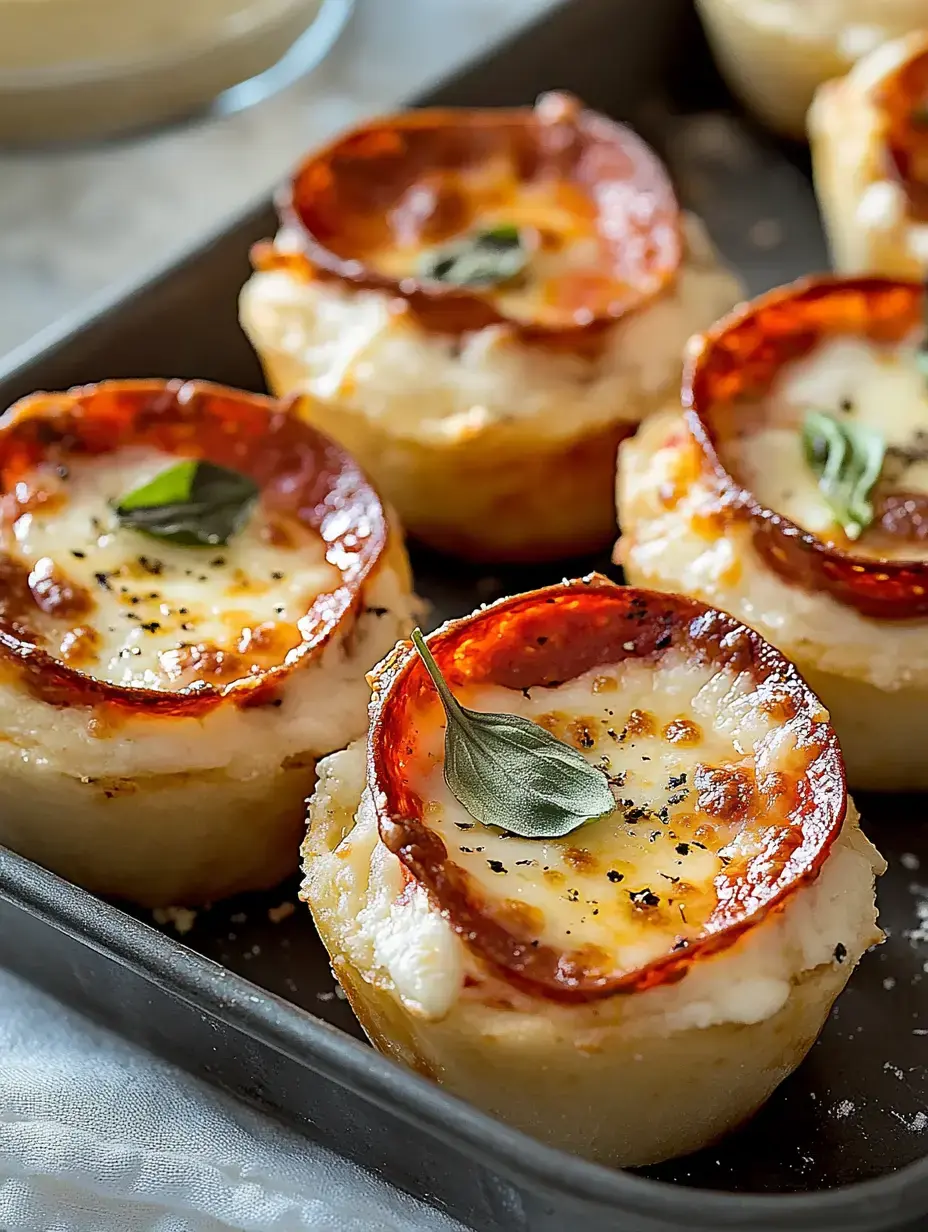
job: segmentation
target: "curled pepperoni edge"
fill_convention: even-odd
[[[402,641],[374,674],[367,779],[377,811],[380,837],[475,954],[504,979],[528,993],[559,1002],[580,1003],[677,982],[698,961],[726,949],[817,876],[844,821],[847,799],[843,762],[835,735],[817,700],[792,665],[758,635],[725,615],[689,598],[619,586],[597,574],[502,600],[463,619],[448,622],[428,638],[429,647],[453,688],[482,681],[519,689],[571,679],[591,668],[630,657],[657,658],[671,647],[752,673],[757,682],[772,680],[795,707],[790,722],[806,758],[787,819],[739,880],[725,871],[716,880],[720,900],[704,931],[685,946],[636,969],[607,971],[588,965],[583,950],[560,951],[518,934],[496,915],[469,874],[452,861],[441,837],[427,826],[424,801],[408,786],[406,769],[416,758],[414,721],[417,701],[432,697],[428,676],[410,644]]]
[[[4,493],[53,450],[60,461],[73,454],[102,455],[126,446],[149,445],[186,458],[197,457],[239,470],[255,479],[263,499],[301,521],[326,542],[326,559],[342,574],[340,587],[317,597],[299,623],[303,641],[289,652],[284,662],[218,687],[202,681],[172,692],[109,683],[67,665],[36,645],[15,621],[0,616],[0,658],[20,671],[30,693],[57,707],[111,707],[128,715],[200,717],[227,699],[243,707],[270,702],[289,676],[321,652],[338,627],[354,620],[364,582],[379,561],[387,540],[387,526],[379,498],[353,459],[334,442],[271,399],[207,382],[174,380],[104,381],[58,393],[35,393],[13,404],[0,422],[0,492]],[[141,536],[139,554],[157,555],[157,545],[147,550]]]
[[[265,240],[252,247],[252,263],[257,271],[284,270],[303,281],[318,278],[337,281],[352,288],[380,291],[400,307],[410,309],[425,330],[451,336],[502,325],[519,340],[580,349],[595,342],[606,328],[655,300],[673,282],[682,260],[683,246],[679,206],[670,180],[659,158],[632,130],[601,115],[578,107],[569,124],[578,151],[599,147],[605,155],[618,153],[632,161],[635,187],[654,209],[657,218],[651,230],[660,254],[649,287],[640,289],[617,312],[559,324],[525,322],[505,315],[481,290],[442,285],[413,277],[394,279],[366,265],[363,252],[339,254],[318,234],[311,220],[317,196],[336,184],[339,159],[356,167],[364,155],[352,156],[352,149],[366,150],[380,140],[401,143],[405,133],[429,133],[437,147],[469,137],[483,146],[497,134],[502,145],[506,133],[515,130],[526,146],[541,151],[550,126],[542,120],[544,95],[536,108],[467,110],[463,109],[420,109],[377,118],[343,134],[304,162],[277,197],[278,214],[288,236],[296,239],[300,249],[280,248]],[[609,232],[610,216],[606,210],[598,215],[602,231]],[[372,193],[369,208],[383,214],[383,202]]]
[[[759,396],[768,389],[782,365],[806,355],[828,334],[856,334],[880,343],[898,342],[918,327],[922,319],[923,287],[918,283],[875,277],[849,278],[819,276],[802,279],[758,297],[729,314],[692,344],[684,368],[682,399],[686,424],[730,516],[744,518],[752,525],[754,545],[760,556],[784,580],[809,592],[821,592],[866,617],[883,620],[917,619],[928,615],[928,562],[863,557],[830,545],[781,514],[766,507],[729,472],[720,454],[720,415],[739,397]]]

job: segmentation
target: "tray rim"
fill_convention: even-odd
[[[884,1176],[811,1193],[767,1194],[694,1188],[592,1163],[531,1138],[410,1071],[306,1010],[191,949],[187,945],[7,848],[0,847],[0,897],[205,1013],[302,1064],[308,1064],[376,1106],[426,1128],[441,1141],[467,1153],[511,1181],[617,1211],[674,1219],[698,1232],[740,1228],[747,1218],[755,1229],[781,1228],[785,1218],[820,1219],[818,1226],[853,1232],[855,1228],[886,1227],[928,1214],[928,1156]]]
[[[307,1064],[371,1104],[427,1129],[435,1138],[471,1156],[516,1184],[597,1206],[610,1215],[632,1214],[644,1220],[671,1219],[697,1232],[742,1231],[746,1221],[760,1232],[779,1232],[791,1218],[798,1221],[796,1232],[814,1228],[839,1232],[890,1230],[928,1215],[928,1155],[883,1176],[812,1192],[775,1194],[695,1188],[593,1163],[529,1137],[391,1060],[322,1019],[19,854],[0,845],[0,898],[213,1018],[301,1064]],[[136,278],[108,286],[7,353],[0,361],[0,383],[8,383],[110,321],[219,245],[273,213],[273,203],[264,190],[243,207]],[[432,83],[425,92],[396,107],[415,107],[487,58],[502,55],[531,29],[542,28],[572,0],[554,0],[540,15],[526,20],[478,56]]]

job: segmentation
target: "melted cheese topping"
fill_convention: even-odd
[[[537,447],[538,439],[570,440],[609,422],[640,420],[679,381],[680,353],[688,337],[729,309],[741,296],[737,280],[720,266],[699,220],[684,216],[685,257],[673,287],[645,307],[616,322],[606,333],[601,355],[587,356],[514,343],[503,328],[489,328],[457,338],[425,332],[410,314],[394,312],[387,297],[375,292],[349,291],[330,281],[301,282],[286,271],[256,272],[243,289],[240,304],[241,323],[265,363],[271,383],[279,393],[307,392],[323,403],[363,415],[400,438],[451,448],[491,431],[521,436],[527,448]],[[284,230],[274,243],[285,252],[299,242]]]
[[[764,505],[827,541],[861,555],[910,559],[928,557],[928,537],[885,534],[878,520],[887,498],[912,498],[912,512],[928,497],[928,381],[916,362],[916,345],[882,346],[850,337],[837,337],[822,344],[809,355],[786,366],[769,395],[756,405],[736,407],[734,434],[724,448],[724,460],[733,474]],[[871,497],[877,514],[871,526],[852,544],[844,534],[803,455],[802,424],[808,410],[822,411],[846,422],[863,424],[881,433],[887,447],[881,476]]]
[[[410,188],[392,215],[394,243],[375,252],[369,260],[371,267],[398,280],[417,274],[424,255],[477,231],[505,225],[518,227],[531,257],[524,273],[493,288],[484,289],[502,313],[515,320],[541,323],[560,320],[567,310],[580,322],[608,312],[613,302],[623,300],[629,289],[610,273],[615,260],[598,231],[596,209],[591,199],[574,185],[553,179],[530,183],[517,181],[509,164],[500,160],[490,160],[459,175],[446,175],[437,186],[423,182]],[[459,229],[442,235],[438,246],[429,233],[429,221],[465,212],[472,200],[480,203],[480,212]]]
[[[529,1031],[526,1017],[563,1020],[570,1038],[580,1042],[569,1025],[588,1028],[614,1017],[655,1035],[724,1023],[755,1023],[776,1013],[789,997],[792,982],[802,972],[833,961],[837,944],[844,946],[849,965],[876,940],[872,877],[885,867],[858,827],[854,807],[817,880],[795,893],[783,912],[774,912],[725,951],[697,962],[682,981],[576,1008],[516,993],[509,984],[491,978],[418,883],[408,883],[399,860],[380,841],[371,793],[363,788],[366,763],[364,741],[321,761],[317,789],[310,803],[310,830],[304,849],[307,875],[303,890],[329,947],[341,952],[367,980],[393,993],[415,1015],[441,1020],[461,1001],[488,1007],[505,1030]],[[647,936],[648,910],[639,913],[642,939]],[[609,883],[609,892],[619,895],[624,883]]]
[[[460,700],[475,709],[528,716],[573,746],[608,775],[618,802],[615,812],[556,840],[527,839],[478,824],[452,795],[443,780],[443,722],[424,734],[421,781],[414,785],[427,802],[427,824],[441,836],[453,861],[468,871],[491,900],[506,900],[506,910],[518,927],[543,944],[566,950],[595,947],[607,969],[635,970],[701,932],[718,902],[715,878],[732,859],[760,851],[767,826],[749,823],[757,780],[775,771],[790,773],[792,738],[770,713],[776,709],[773,689],[756,685],[749,677],[692,662],[684,653],[668,652],[657,663],[633,659],[592,671],[563,686],[520,692],[489,686],[460,690]]]
[[[124,686],[177,690],[199,679],[220,686],[284,661],[288,652],[302,642],[299,623],[316,597],[339,586],[341,573],[326,561],[324,541],[302,525],[268,511],[259,500],[243,529],[223,548],[184,547],[119,527],[110,504],[154,477],[178,459],[153,450],[134,449],[94,458],[77,458],[63,471],[41,470],[22,480],[6,499],[2,529],[4,550],[29,575],[26,610],[11,612],[50,654],[96,678]]]

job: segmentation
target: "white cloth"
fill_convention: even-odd
[[[459,1224],[401,1194],[362,1170],[94,1025],[8,973],[0,969],[0,1230],[15,1232],[305,1232],[463,1232]]]

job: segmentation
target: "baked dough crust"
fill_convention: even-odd
[[[416,797],[401,802],[402,819],[392,818],[390,774],[405,782],[416,736],[409,735],[410,747],[396,742],[396,718],[418,686],[392,694],[407,651],[400,647],[373,677],[387,683],[375,705],[372,735],[322,763],[303,852],[306,875],[302,892],[352,1007],[371,1039],[386,1054],[539,1139],[617,1167],[648,1164],[704,1147],[751,1115],[806,1054],[862,952],[881,938],[874,919],[873,878],[885,866],[861,832],[851,802],[814,874],[799,876],[769,915],[752,920],[729,946],[701,951],[676,944],[668,956],[679,970],[662,961],[623,975],[621,992],[597,980],[588,981],[578,965],[584,937],[570,938],[581,948],[561,961],[577,977],[562,987],[550,967],[534,972],[540,950],[522,947],[511,971],[487,961],[496,916],[488,903],[465,924],[459,914],[460,868],[426,890],[409,871],[416,843],[404,817],[423,803]],[[475,640],[491,636],[498,611],[501,645],[488,652],[515,681],[529,665],[509,660],[510,619],[517,620],[533,597],[523,596],[451,625],[465,640],[432,644],[467,675]],[[562,589],[582,605],[575,583],[537,593],[541,605]],[[378,778],[382,749],[405,750]],[[635,635],[651,644],[645,617]],[[734,892],[731,901],[750,902],[753,895]],[[592,580],[607,601],[609,583]],[[771,662],[755,647],[751,662]],[[683,611],[687,601],[676,599],[667,608]],[[539,615],[534,633],[549,627]]]
[[[928,79],[928,34],[918,31],[883,45],[857,63],[845,77],[824,83],[819,89],[807,117],[816,191],[826,228],[834,266],[841,273],[873,273],[891,277],[923,281],[928,273],[928,219],[914,218],[907,189],[894,163],[890,147],[892,130],[901,128],[900,137],[919,138],[908,123],[907,112],[923,100],[909,96],[920,83],[904,79],[920,77],[922,86]]]
[[[708,0],[698,0],[698,7],[714,53],[731,87],[767,125],[788,136],[803,140],[807,112],[817,86],[844,74],[858,59],[886,41],[928,24],[927,0]]]
[[[403,544],[365,478],[342,450],[268,400],[206,383],[109,382],[57,395],[34,395],[8,411],[0,428],[0,470],[6,533],[17,510],[9,503],[21,477],[50,462],[66,475],[71,451],[80,462],[157,442],[160,449],[231,465],[229,453],[251,467],[270,509],[276,497],[275,449],[282,460],[281,483],[311,484],[314,503],[306,516],[331,548],[339,588],[316,597],[299,626],[304,642],[267,666],[220,684],[207,671],[182,688],[123,685],[68,663],[42,633],[30,634],[34,611],[17,589],[14,549],[6,538],[0,601],[0,842],[97,893],[125,898],[146,906],[196,905],[245,890],[269,888],[295,869],[306,798],[314,780],[316,760],[364,730],[368,692],[364,672],[411,624],[411,578]],[[127,560],[159,549],[128,530]],[[66,568],[74,542],[61,540],[55,564]],[[89,618],[105,633],[106,615],[92,608]],[[287,465],[307,467],[295,480]],[[108,584],[108,612],[117,600]]]
[[[372,475],[410,533],[429,544],[478,561],[558,558],[604,547],[615,533],[612,489],[616,448],[674,389],[685,340],[739,300],[737,280],[722,268],[698,221],[681,217],[665,172],[653,152],[623,127],[575,107],[548,121],[544,98],[535,111],[423,112],[376,120],[311,158],[296,176],[282,211],[283,229],[274,242],[255,249],[255,272],[240,296],[240,319],[261,360],[269,387],[279,396],[299,395],[298,413],[343,443]],[[418,176],[426,194],[446,171],[438,159],[484,148],[492,133],[517,134],[544,167],[557,143],[547,140],[559,125],[568,137],[568,170],[551,170],[569,205],[558,204],[552,228],[575,210],[588,230],[589,201],[598,200],[598,244],[626,235],[625,258],[619,243],[616,300],[603,307],[601,296],[560,314],[539,294],[536,320],[493,291],[451,288],[415,277],[388,279],[375,261],[394,242],[382,219],[402,213]],[[357,190],[368,148],[392,150],[406,141],[423,143],[411,167],[385,159],[376,217],[366,217],[370,196]],[[480,152],[450,177],[456,211],[461,184],[485,155]],[[479,220],[486,203],[477,190],[467,206]],[[441,170],[424,175],[420,161],[429,156]],[[339,194],[339,169],[356,165]],[[638,192],[639,211],[627,206]],[[590,175],[601,191],[590,195]],[[453,155],[444,146],[454,134]]]

